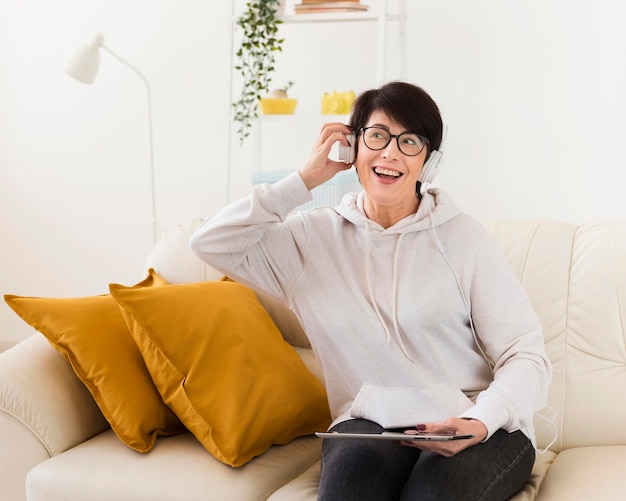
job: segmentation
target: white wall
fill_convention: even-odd
[[[514,1],[484,0],[469,2],[457,0],[421,0],[408,3],[413,28],[409,32],[408,46],[414,55],[408,76],[431,92],[440,104],[449,128],[449,147],[444,171],[439,181],[467,211],[481,218],[507,217],[556,219],[581,223],[626,216],[626,204],[623,193],[626,182],[626,122],[626,65],[624,61],[626,4],[615,0],[536,0]]]
[[[60,56],[96,31],[104,33],[107,45],[141,70],[150,80],[153,94],[158,223],[161,229],[207,214],[249,190],[249,175],[257,166],[253,137],[243,149],[228,146],[231,2],[144,0],[27,0],[0,0],[0,293],[65,296],[104,293],[109,282],[132,283],[142,278],[145,257],[151,245],[146,102],[141,81],[122,65],[103,54],[101,73],[93,87],[72,81],[59,69]],[[467,211],[479,218],[541,218],[583,222],[626,217],[622,193],[626,178],[624,130],[626,75],[623,53],[626,32],[621,25],[626,10],[618,0],[474,0],[408,0],[407,79],[425,87],[439,103],[449,128],[445,169],[438,181]],[[299,113],[314,109],[323,90],[361,90],[373,86],[371,57],[366,55],[374,26],[322,28],[303,37],[304,29],[285,26],[286,51],[278,57],[277,85],[295,78],[294,97],[300,98]],[[306,158],[317,128],[296,123],[271,149],[270,166],[297,168]],[[0,338],[20,338],[31,332],[3,303],[0,307]],[[227,165],[230,154],[234,164],[229,174]]]
[[[145,88],[140,78],[109,55],[103,53],[100,73],[94,86],[84,85],[68,77],[60,68],[61,56],[99,31],[105,35],[105,45],[141,70],[150,82],[153,96],[157,214],[159,227],[163,229],[194,217],[205,215],[226,203],[226,167],[228,147],[230,24],[232,7],[228,2],[127,0],[0,0],[0,247],[0,294],[75,296],[105,293],[109,282],[134,283],[143,278],[145,258],[152,244],[147,101]],[[0,308],[0,337],[21,337],[32,332],[2,301]]]

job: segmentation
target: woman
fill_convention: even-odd
[[[363,440],[324,440],[319,500],[466,499],[507,499],[525,486],[535,458],[533,414],[544,406],[552,368],[545,354],[541,326],[522,287],[492,239],[480,224],[462,212],[442,190],[421,185],[420,178],[425,162],[441,144],[443,127],[437,104],[420,88],[404,82],[393,82],[358,96],[348,125],[330,122],[323,127],[305,167],[272,185],[256,185],[250,197],[223,209],[202,224],[190,241],[195,252],[214,267],[257,290],[271,294],[289,305],[301,321],[324,371],[334,431],[380,432],[384,429],[407,430],[406,433],[443,432],[474,435],[471,439],[442,442],[394,442]],[[312,199],[310,191],[352,165],[328,159],[332,145],[338,142],[348,146],[348,134],[355,132],[356,154],[355,164],[363,192],[346,194],[340,205],[291,214],[294,208]]]

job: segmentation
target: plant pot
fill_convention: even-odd
[[[263,114],[294,114],[298,100],[289,98],[260,98],[260,104],[261,110]]]

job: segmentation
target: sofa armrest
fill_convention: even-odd
[[[12,493],[6,499],[23,499],[26,473],[35,465],[82,442],[106,429],[108,425],[89,392],[75,375],[71,367],[43,336],[36,334],[0,354],[0,445],[0,482],[3,494]]]

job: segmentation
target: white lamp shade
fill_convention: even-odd
[[[99,69],[100,61],[100,48],[103,44],[104,38],[101,34],[96,34],[90,43],[84,44],[74,51],[70,53],[63,59],[61,64],[63,68],[69,75],[82,82],[90,84],[94,82]]]

